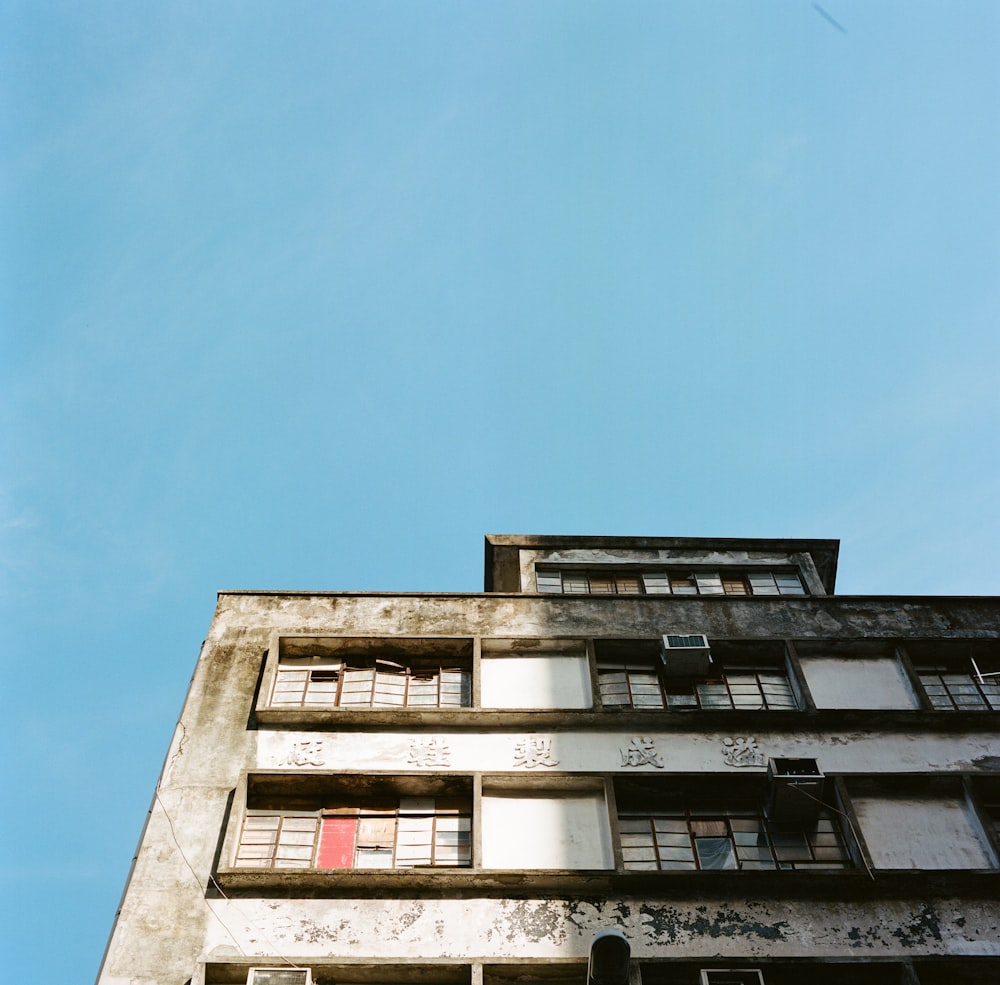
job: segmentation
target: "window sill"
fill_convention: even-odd
[[[557,895],[584,895],[657,896],[668,892],[671,897],[717,898],[732,895],[757,898],[843,899],[906,898],[953,894],[973,898],[995,898],[1000,880],[999,870],[877,870],[874,879],[863,869],[776,871],[645,871],[504,869],[438,868],[377,870],[371,869],[338,870],[225,868],[217,871],[217,881],[227,894],[239,896],[397,898],[443,895],[456,898],[497,897],[526,898]]]
[[[483,729],[544,728],[566,730],[577,728],[619,730],[654,727],[665,732],[712,728],[722,731],[744,728],[763,730],[792,726],[796,729],[841,730],[847,727],[870,729],[920,729],[963,732],[997,728],[1000,712],[979,710],[963,712],[914,709],[864,709],[686,710],[615,708],[599,709],[504,709],[481,708],[447,709],[261,708],[255,714],[255,727],[275,729],[357,730],[424,727]]]

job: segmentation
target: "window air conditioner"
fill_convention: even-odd
[[[249,969],[247,985],[312,985],[311,970],[306,968],[295,968],[287,967],[254,967]]]
[[[811,821],[817,818],[821,809],[825,777],[819,768],[815,759],[770,758],[768,764],[768,780],[769,788],[766,812],[769,818],[780,821]]]
[[[665,634],[662,638],[662,645],[660,654],[666,677],[707,677],[712,667],[712,660],[708,640],[704,634]]]
[[[766,985],[761,971],[757,969],[702,969],[700,973],[700,985]]]

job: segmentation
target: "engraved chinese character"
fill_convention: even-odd
[[[303,766],[323,766],[325,762],[322,744],[320,741],[305,741],[294,743],[290,752],[278,765]]]
[[[727,737],[723,739],[723,758],[727,765],[738,767],[757,767],[765,765],[765,756],[757,747],[755,737]]]
[[[555,767],[560,762],[552,757],[552,739],[527,736],[517,742],[514,755],[514,766],[530,769],[538,766]]]
[[[653,739],[648,736],[633,736],[630,741],[628,748],[620,748],[621,766],[639,767],[645,765],[650,765],[657,768],[664,768],[664,764],[656,750]]]
[[[448,745],[443,739],[433,738],[414,738],[411,742],[408,758],[408,762],[419,767],[450,767],[450,749]]]

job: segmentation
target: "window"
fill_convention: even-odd
[[[913,983],[917,980],[905,975],[901,965],[884,961],[868,963],[825,959],[805,961],[761,962],[758,958],[751,961],[745,958],[739,966],[719,968],[724,963],[712,958],[710,967],[700,967],[698,962],[668,960],[660,962],[643,962],[641,966],[642,985],[802,985],[807,982],[811,985],[900,985],[904,982]],[[945,969],[955,966],[955,960],[951,958],[942,963]],[[989,980],[988,975],[974,981],[979,982]],[[749,969],[749,963],[757,966]],[[925,982],[921,973],[920,982]],[[957,981],[947,985],[958,985]]]
[[[337,798],[318,810],[312,812],[247,809],[235,862],[236,867],[345,869],[358,868],[402,868],[420,866],[467,866],[471,864],[471,811],[468,799],[437,797],[357,798]]]
[[[769,571],[737,572],[644,569],[619,570],[538,568],[536,572],[537,590],[541,593],[586,594],[649,594],[746,596],[753,595],[806,595],[805,589],[797,573],[793,571]]]
[[[989,675],[979,668],[969,659],[932,663],[921,663],[916,668],[921,683],[934,709],[950,711],[1000,710],[1000,675]]]
[[[266,968],[258,967],[250,969],[247,979],[247,985],[312,985],[311,969],[281,968]]]
[[[442,778],[403,776],[283,773],[251,773],[246,779],[246,809],[233,826],[233,868],[294,869],[314,870],[469,866],[471,862],[471,780],[467,777],[453,775]]]
[[[315,813],[302,814],[261,811],[247,811],[235,865],[274,868],[307,868],[313,865],[314,852],[318,819]]]
[[[280,641],[277,668],[268,707],[277,708],[467,708],[472,706],[472,644],[465,640],[403,640],[303,639],[287,638]]]
[[[596,641],[599,688],[604,707],[683,710],[796,710],[797,704],[790,680],[785,670],[780,646],[739,654],[739,647],[713,644],[713,658],[721,658],[709,677],[701,679],[669,677],[663,674],[663,664],[650,641]]]
[[[651,804],[645,799],[626,796],[619,798],[618,825],[625,868],[629,870],[787,870],[842,869],[850,866],[849,855],[832,812],[824,809],[813,822],[780,822],[767,818],[757,802],[751,797],[724,804],[692,800]]]
[[[295,961],[289,956],[274,954],[249,957],[208,959],[204,963],[204,978],[197,976],[197,981],[210,985],[354,985],[471,985],[471,967],[467,964],[417,964],[412,960],[394,964],[381,957],[363,964],[352,962],[348,955],[343,959],[348,963],[338,964],[331,961],[333,949],[328,949],[329,953],[317,954],[311,958],[298,957]],[[519,985],[527,985],[522,978]],[[510,980],[507,985],[518,985]],[[564,985],[577,985],[568,981]]]

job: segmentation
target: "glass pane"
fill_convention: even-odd
[[[730,869],[735,869],[737,864],[733,846],[729,839],[713,837],[707,838],[702,837],[694,839],[700,867],[707,870]]]
[[[645,592],[648,594],[670,594],[670,586],[668,578],[665,573],[646,573],[642,576]]]
[[[562,579],[560,571],[544,571],[536,570],[537,590],[541,593],[560,593],[562,590]]]
[[[730,708],[731,704],[728,692],[724,684],[706,684],[696,686],[696,692],[702,708]]]
[[[698,703],[697,699],[693,693],[683,694],[672,693],[667,695],[668,707],[679,710],[698,707]]]
[[[777,574],[775,577],[779,593],[783,595],[804,595],[805,591],[797,575],[793,573]]]
[[[748,579],[752,594],[757,595],[778,595],[778,589],[774,577],[770,572],[765,573],[752,573],[748,575]]]
[[[724,593],[721,577],[718,573],[700,573],[696,575],[696,581],[700,595],[719,595]]]
[[[392,849],[372,848],[358,848],[356,855],[356,867],[361,868],[391,868],[393,864],[393,854]]]

